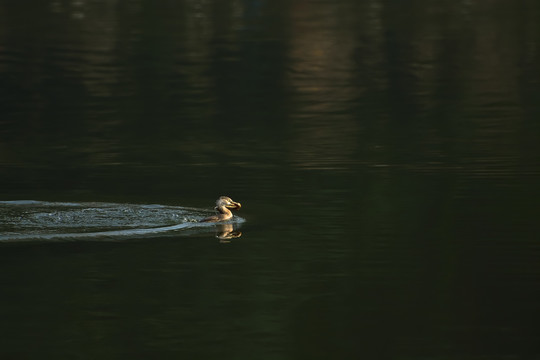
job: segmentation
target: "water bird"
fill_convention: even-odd
[[[232,218],[233,216],[232,212],[228,209],[233,209],[237,210],[241,208],[241,204],[232,200],[232,199],[226,196],[222,196],[216,200],[216,206],[214,209],[216,210],[216,215],[204,218],[199,222],[218,222],[228,220]]]

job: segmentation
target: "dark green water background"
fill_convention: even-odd
[[[473,359],[540,359],[540,186],[540,2],[529,0],[408,1],[356,0],[328,1],[201,0],[155,1],[138,0],[0,1],[0,200],[89,201],[210,207],[220,194],[242,202],[243,236],[223,245],[211,233],[105,242],[75,241],[0,244],[0,358],[5,359]]]

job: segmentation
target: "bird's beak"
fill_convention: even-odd
[[[239,209],[241,208],[241,204],[237,202],[233,202],[225,206],[228,208],[231,209]]]

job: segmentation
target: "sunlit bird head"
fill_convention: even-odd
[[[218,208],[223,206],[229,209],[239,209],[241,208],[241,204],[232,200],[232,199],[226,196],[221,196],[216,202],[216,207],[218,207]]]

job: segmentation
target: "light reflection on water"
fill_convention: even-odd
[[[199,209],[225,193],[242,202],[242,237],[220,244],[230,229],[152,234],[116,243],[83,241],[0,244],[0,284],[7,295],[0,300],[0,339],[7,339],[1,351],[29,354],[28,342],[43,355],[89,354],[93,358],[135,350],[140,353],[172,352],[194,357],[251,358],[438,358],[535,358],[538,354],[538,256],[539,146],[538,5],[528,2],[479,2],[283,1],[230,1],[124,2],[94,1],[0,2],[0,194],[4,200],[28,198],[77,204],[68,210],[42,211],[36,206],[18,224],[47,234],[54,227],[70,231],[121,230],[183,224],[183,209]],[[89,201],[114,204],[118,211],[103,217]],[[165,204],[154,208],[134,204]]]

